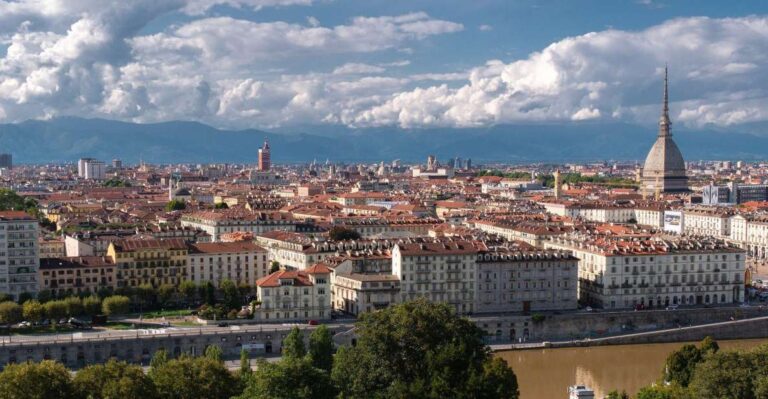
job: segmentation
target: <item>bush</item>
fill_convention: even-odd
[[[105,298],[102,303],[102,312],[106,315],[111,316],[121,314],[125,314],[129,312],[130,306],[130,300],[127,296],[115,295]]]
[[[22,306],[14,302],[8,301],[0,303],[0,324],[12,324],[17,323],[21,321],[23,315]]]

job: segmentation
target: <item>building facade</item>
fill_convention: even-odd
[[[187,279],[199,284],[208,280],[218,287],[222,280],[230,280],[238,284],[254,285],[256,280],[267,275],[269,268],[266,250],[250,241],[233,242],[201,243],[189,245],[187,268]]]
[[[38,243],[39,227],[37,219],[21,211],[1,211],[0,216],[0,293],[5,293],[16,300],[21,293],[37,294],[38,288],[39,247]]]

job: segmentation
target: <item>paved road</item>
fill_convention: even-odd
[[[167,327],[125,330],[115,330],[94,328],[93,330],[79,331],[70,333],[31,335],[17,335],[0,337],[0,343],[4,344],[13,343],[36,343],[69,342],[104,339],[137,338],[156,335],[179,336],[214,334],[228,332],[244,332],[242,333],[285,330],[294,326],[311,329],[316,327],[305,324],[259,324],[257,325],[240,325],[224,327],[212,326],[186,327]],[[337,323],[325,324],[329,329],[345,329],[354,327],[352,322],[341,322]]]

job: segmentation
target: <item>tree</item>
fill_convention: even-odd
[[[363,314],[356,324],[357,346],[338,351],[333,361],[332,378],[340,392],[340,396],[345,398],[364,397],[379,398],[402,397],[430,398],[451,397],[490,397],[517,398],[519,394],[513,372],[505,364],[493,361],[489,350],[483,340],[484,332],[468,319],[457,316],[452,308],[445,304],[431,303],[423,298],[374,312]]]
[[[321,325],[312,332],[309,337],[308,356],[312,363],[312,366],[330,373],[333,361],[334,345],[331,333],[325,325]]]
[[[200,297],[203,298],[203,302],[208,305],[213,305],[216,303],[215,292],[215,288],[212,282],[208,281],[202,284],[198,287],[199,289]]]
[[[290,332],[283,341],[282,346],[282,354],[283,358],[289,358],[298,359],[303,358],[306,354],[306,349],[303,335],[298,327],[293,327]]]
[[[18,300],[17,302],[21,305],[22,305],[27,301],[33,299],[34,297],[31,293],[27,292],[23,292],[19,294]]]
[[[40,290],[37,295],[37,300],[41,302],[41,303],[45,303],[53,299],[54,299],[53,293],[49,290],[47,289],[43,289],[45,290]]]
[[[716,353],[719,351],[719,344],[711,336],[707,336],[700,342],[699,347],[700,351],[703,356]]]
[[[335,390],[327,373],[311,366],[310,362],[305,359],[284,359],[276,363],[269,363],[260,359],[253,375],[239,399],[329,399],[335,397]]]
[[[221,348],[217,345],[210,345],[206,347],[204,355],[205,357],[218,362],[223,363],[223,354]]]
[[[662,385],[655,385],[641,388],[637,394],[636,399],[684,399],[689,397],[685,389],[676,384],[666,385],[660,384]]]
[[[23,318],[28,321],[32,321],[34,322],[42,320],[45,316],[45,309],[43,305],[39,301],[35,300],[30,300],[23,303],[22,308]]]
[[[669,382],[673,382],[678,384],[683,387],[687,387],[691,379],[694,370],[697,364],[701,361],[702,357],[700,350],[695,345],[687,344],[680,349],[672,353],[667,357],[665,365],[665,380]]]
[[[89,316],[94,316],[100,314],[102,310],[102,302],[97,295],[92,295],[83,299],[83,305],[84,313]]]
[[[252,372],[249,355],[247,350],[241,348],[240,357],[240,368],[239,370],[241,378],[250,375]]]
[[[151,376],[157,390],[159,399],[195,399],[228,398],[238,394],[238,385],[232,374],[227,370],[223,364],[207,357],[194,358],[183,356],[178,359],[171,360],[152,371]]]
[[[176,287],[171,284],[163,284],[158,287],[157,292],[157,296],[159,303],[163,306],[167,306],[170,301],[173,297],[176,292]]]
[[[224,202],[219,202],[220,203],[216,203],[214,206],[215,209],[227,209],[230,207]]]
[[[220,290],[222,291],[224,298],[224,305],[229,309],[240,309],[242,302],[240,292],[235,284],[232,280],[226,279],[220,282]]]
[[[166,204],[165,209],[166,211],[170,212],[172,211],[183,210],[187,207],[186,206],[185,202],[182,200],[173,199]]]
[[[102,302],[102,312],[106,315],[110,316],[129,313],[130,305],[130,300],[128,297],[120,295],[116,295],[105,298]]]
[[[23,313],[22,307],[18,303],[7,301],[0,303],[0,324],[13,324],[22,321]]]
[[[46,316],[52,320],[55,324],[60,319],[65,317],[67,313],[67,304],[62,300],[55,300],[44,303]]]
[[[721,398],[760,399],[767,397],[758,395],[766,390],[763,379],[768,375],[768,346],[763,345],[747,352],[728,351],[718,352],[708,356],[697,365],[692,379],[689,384],[688,389],[692,398]]]
[[[8,364],[0,375],[0,398],[27,399],[41,399],[45,398],[72,399],[77,398],[72,385],[69,371],[62,364],[49,360],[45,360],[39,363],[28,362],[19,364]]]
[[[193,281],[185,280],[180,284],[178,289],[188,303],[195,303],[197,298],[197,285]]]
[[[629,395],[625,391],[619,392],[618,390],[614,390],[610,392],[609,392],[605,398],[606,399],[630,399]]]
[[[164,349],[158,349],[153,355],[150,361],[150,366],[149,373],[151,374],[158,369],[164,365],[168,362],[168,358],[167,353]]]
[[[270,265],[269,275],[270,274],[274,273],[280,270],[280,263],[276,261],[273,260]]]
[[[350,240],[356,240],[361,238],[360,233],[355,230],[349,229],[339,226],[335,226],[330,229],[329,234],[330,239],[335,241]]]
[[[134,289],[134,295],[135,301],[143,307],[147,307],[151,308],[157,303],[157,299],[158,295],[157,291],[150,283],[144,283]]]
[[[155,398],[157,394],[151,379],[144,373],[141,367],[123,362],[111,360],[103,365],[90,365],[78,371],[73,380],[74,391],[82,398],[103,399],[115,398],[128,399],[148,399]]]
[[[74,296],[73,297],[69,297],[63,300],[66,306],[66,312],[67,316],[72,317],[81,316],[84,312],[82,300],[78,297]]]

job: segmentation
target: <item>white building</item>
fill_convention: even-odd
[[[331,319],[330,270],[322,264],[318,264],[303,271],[281,270],[259,279],[256,283],[258,299],[261,303],[253,309],[254,320],[262,322],[275,322],[317,320]]]
[[[578,233],[563,237],[554,237],[545,247],[572,251],[579,260],[579,299],[582,303],[604,308],[663,307],[670,305],[693,305],[738,303],[744,300],[745,263],[746,252],[724,241],[712,238],[700,239],[685,239],[677,237],[662,238],[658,236],[634,234],[621,236],[617,234],[607,235]]]
[[[221,234],[239,232],[249,232],[255,234],[259,234],[273,230],[296,231],[296,221],[288,214],[277,212],[255,212],[239,209],[228,209],[226,210],[208,211],[198,212],[182,216],[180,224],[184,227],[190,227],[204,231],[210,234],[212,242],[221,241]]]
[[[84,179],[93,180],[104,180],[106,176],[106,164],[102,161],[97,160],[90,158],[83,158],[78,161],[78,176]]]
[[[230,280],[238,284],[254,285],[256,280],[267,275],[269,268],[266,250],[252,242],[244,241],[233,242],[199,243],[190,245],[188,253],[187,270],[187,278],[197,284],[208,281],[217,286],[224,280]]]
[[[38,221],[27,213],[20,211],[1,211],[0,216],[0,293],[8,294],[16,300],[21,293],[29,293],[35,296],[38,291],[37,275],[40,262],[38,240],[39,228]]]

